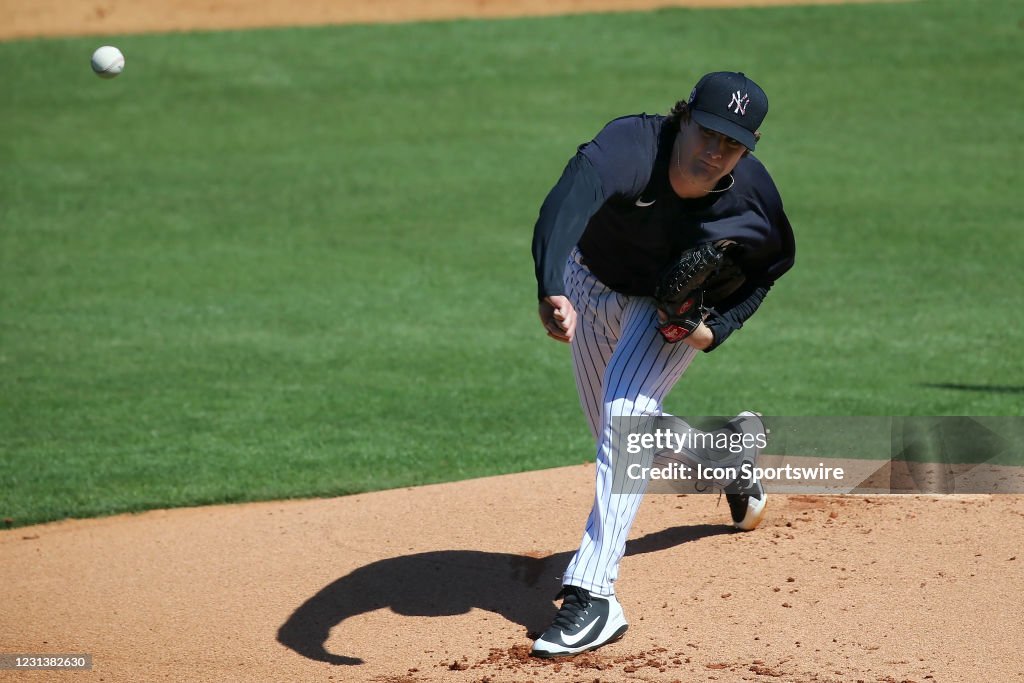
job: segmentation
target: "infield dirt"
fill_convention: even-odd
[[[306,0],[300,3],[289,0],[177,0],[170,2],[155,0],[0,0],[0,39],[41,36],[95,35],[206,29],[223,29],[356,23],[372,23],[461,18],[488,18],[553,15],[586,12],[634,11],[666,7],[729,7],[809,4],[838,4],[842,2],[867,2],[879,0],[429,0]]]
[[[1022,496],[772,496],[766,521],[755,533],[734,533],[727,525],[728,507],[713,496],[648,495],[633,529],[617,590],[632,626],[622,642],[564,662],[529,659],[530,634],[542,629],[552,614],[561,571],[578,543],[593,491],[594,466],[577,467],[331,499],[184,509],[0,530],[0,582],[7,588],[0,616],[0,652],[29,654],[91,653],[93,672],[0,671],[0,680],[365,681],[396,683],[419,681],[714,681],[873,682],[1024,681],[1024,576]],[[71,35],[622,10],[682,4],[712,6],[782,4],[775,2],[522,1],[256,2],[248,1],[0,0],[0,38]]]
[[[1022,496],[773,496],[765,522],[751,534],[727,527],[728,507],[711,495],[649,495],[641,508],[622,566],[618,592],[632,626],[623,640],[594,653],[558,662],[529,659],[530,637],[551,619],[561,571],[577,544],[592,495],[594,468],[589,465],[339,498],[185,509],[52,524],[0,531],[0,582],[8,588],[1,618],[4,652],[93,654],[91,680],[286,681],[674,681],[927,682],[1024,680],[1024,621],[1018,599],[1024,593]],[[81,673],[0,671],[2,680],[84,680]]]

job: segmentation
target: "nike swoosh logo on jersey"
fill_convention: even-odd
[[[591,622],[589,625],[574,636],[569,636],[563,630],[559,633],[564,644],[570,647],[574,646],[586,637],[587,634],[600,622],[605,621],[601,617]]]
[[[656,199],[649,202],[643,202],[642,197],[638,197],[635,203],[637,207],[645,208],[650,206],[656,203]]]

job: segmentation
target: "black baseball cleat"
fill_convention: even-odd
[[[726,488],[726,498],[729,505],[734,527],[740,530],[747,531],[755,530],[763,518],[766,505],[766,493],[759,479],[743,483],[737,482]]]
[[[592,596],[587,590],[574,586],[564,586],[555,599],[562,598],[563,602],[550,627],[534,643],[530,655],[542,658],[549,658],[573,655],[592,650],[620,639],[628,627],[621,606],[614,596],[606,597]]]
[[[767,495],[759,479],[755,477],[752,468],[756,465],[759,448],[755,447],[751,457],[744,456],[743,463],[749,464],[749,468],[740,467],[740,477],[725,488],[726,499],[729,505],[734,527],[744,531],[754,530],[764,517]],[[754,435],[756,440],[764,439],[765,430],[759,413],[745,411],[729,422],[734,429],[745,435]],[[750,477],[744,477],[744,469],[750,471]]]

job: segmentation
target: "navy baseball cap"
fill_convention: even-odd
[[[750,150],[755,149],[756,141],[754,134],[767,114],[768,104],[767,96],[761,88],[741,72],[713,72],[702,77],[689,95],[688,106],[692,119],[702,126],[737,140]]]

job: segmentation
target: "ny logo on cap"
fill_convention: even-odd
[[[735,106],[733,113],[741,115],[745,115],[745,110],[749,101],[749,96],[744,93],[741,96],[741,91],[738,90],[732,94],[732,98],[728,106],[731,110]]]

